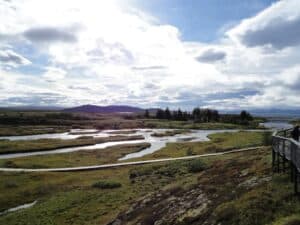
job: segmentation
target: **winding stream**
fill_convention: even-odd
[[[77,129],[75,130],[70,130],[70,132],[63,133],[45,134],[36,135],[18,136],[12,136],[0,137],[0,139],[17,140],[26,140],[49,139],[74,139],[82,136],[105,137],[120,135],[127,136],[137,135],[141,135],[145,138],[142,140],[138,140],[118,141],[102,143],[93,145],[73,147],[55,149],[46,151],[39,151],[35,152],[21,153],[1,154],[0,159],[7,159],[12,158],[33,156],[37,155],[41,155],[65,153],[83,150],[89,150],[102,149],[113,146],[125,144],[133,144],[147,142],[151,144],[151,146],[141,151],[134,153],[129,154],[118,160],[123,160],[141,157],[145,155],[150,154],[166,146],[167,143],[174,142],[199,142],[208,141],[208,135],[216,133],[231,132],[236,132],[240,130],[190,130],[192,131],[184,134],[178,134],[174,136],[158,137],[151,136],[151,134],[156,133],[163,133],[166,131],[171,131],[175,129],[137,129],[115,130],[107,130],[99,131],[92,129]],[[263,124],[266,127],[270,129],[277,129],[288,128],[292,126],[286,122],[268,122]],[[132,131],[129,133],[121,133],[125,131]],[[250,131],[258,131],[256,130],[247,130]],[[116,132],[120,132],[119,134]]]
[[[40,155],[55,154],[72,152],[82,150],[89,150],[102,149],[113,146],[125,144],[133,144],[147,142],[151,144],[151,146],[139,152],[128,154],[119,160],[122,160],[140,157],[145,155],[150,154],[166,146],[166,143],[173,142],[195,142],[208,141],[208,135],[215,133],[230,132],[236,132],[239,130],[191,130],[191,132],[183,134],[178,134],[174,136],[158,137],[154,137],[150,134],[157,133],[162,133],[166,131],[170,131],[173,129],[139,129],[129,134],[120,134],[126,136],[141,135],[145,138],[141,140],[118,141],[101,143],[99,144],[84,146],[72,147],[55,149],[46,151],[42,151],[23,153],[16,153],[4,154],[0,155],[0,159],[5,159]],[[74,134],[74,131],[70,131],[70,133],[52,134],[32,135],[24,136],[20,136],[0,137],[0,139],[19,140],[35,140],[43,138],[50,138],[73,139],[82,136],[105,137],[120,135],[114,132],[119,131],[119,132],[130,131],[134,130],[104,130],[97,133],[78,134]],[[84,129],[79,132],[84,132]]]

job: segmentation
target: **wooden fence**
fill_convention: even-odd
[[[272,135],[272,166],[274,172],[290,172],[291,176],[291,181],[294,185],[295,194],[299,195],[299,191],[300,169],[300,142],[295,140],[290,137],[291,131],[292,129],[277,131]]]

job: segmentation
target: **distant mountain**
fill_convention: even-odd
[[[63,111],[68,112],[77,112],[96,113],[140,113],[145,111],[146,110],[138,107],[135,107],[123,105],[112,105],[106,106],[88,105],[83,105],[77,107],[64,109]]]

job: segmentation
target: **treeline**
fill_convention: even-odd
[[[156,114],[151,116],[148,110],[145,111],[145,115],[143,115],[147,118],[152,118],[168,120],[189,121],[200,122],[198,123],[213,122],[233,123],[238,124],[249,124],[249,121],[252,121],[253,119],[252,115],[248,112],[244,110],[239,114],[221,114],[216,110],[206,108],[202,109],[198,107],[192,110],[192,112],[186,111],[182,111],[181,109],[175,110],[171,110],[168,108],[164,109],[166,110],[160,109],[156,110]]]
[[[0,112],[0,125],[71,125],[73,121],[87,120],[89,119],[80,115],[69,113],[46,113],[40,112],[36,113],[24,112]]]

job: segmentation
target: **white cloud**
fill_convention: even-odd
[[[0,60],[15,66],[20,65],[28,65],[32,61],[32,65],[38,64],[45,71],[37,75],[13,71],[2,73],[0,102],[7,104],[8,99],[21,103],[23,98],[25,103],[66,105],[91,103],[102,104],[118,103],[151,106],[166,104],[188,107],[196,105],[203,105],[221,108],[244,107],[265,107],[274,104],[291,106],[300,102],[294,95],[299,84],[298,61],[300,54],[298,30],[293,30],[300,20],[299,1],[295,0],[279,1],[255,16],[230,27],[223,38],[211,44],[183,41],[178,27],[162,23],[150,15],[135,8],[130,1],[88,1],[76,0],[71,3],[67,1],[12,0],[0,2],[0,21],[5,21],[0,24],[0,41],[2,46],[8,45],[15,49],[19,46],[34,50],[46,56],[48,60],[41,62],[37,59],[30,60],[11,50],[9,56],[0,52]],[[288,38],[281,34],[288,30]],[[272,32],[277,33],[276,37],[272,37]],[[14,85],[14,92],[9,86]],[[243,92],[251,94],[243,96]]]
[[[17,53],[10,49],[1,50],[0,48],[0,65],[4,66],[8,66],[17,67],[23,65],[28,65],[32,63],[27,59],[21,55]]]

